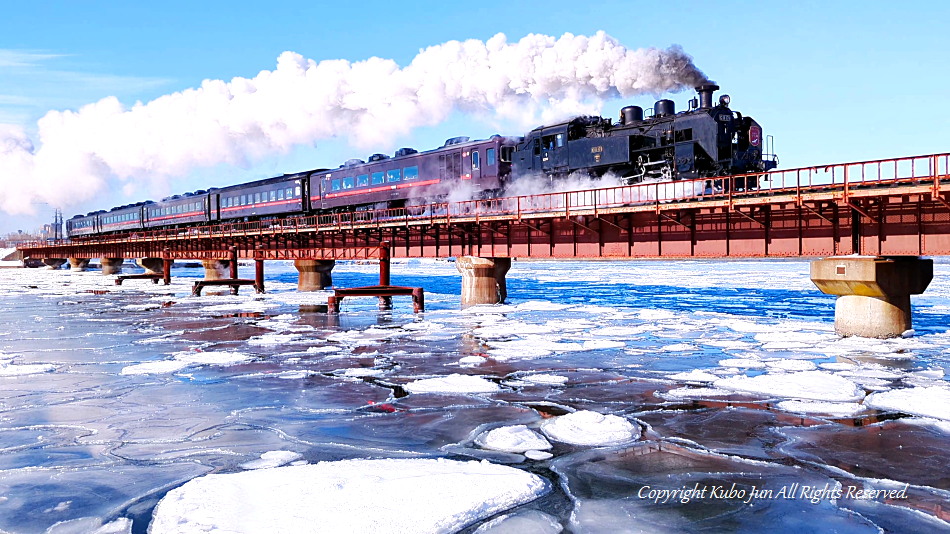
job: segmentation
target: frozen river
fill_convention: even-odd
[[[834,300],[811,285],[806,261],[512,262],[508,304],[459,309],[460,276],[451,262],[411,261],[393,264],[393,284],[425,287],[427,312],[413,316],[409,299],[396,297],[393,312],[379,312],[374,299],[346,299],[339,317],[317,311],[328,293],[296,293],[296,272],[290,264],[267,263],[267,294],[189,296],[200,269],[174,269],[171,287],[130,280],[120,287],[98,272],[0,269],[0,533],[245,532],[475,532],[512,533],[601,532],[950,532],[950,357],[950,264],[938,263],[928,293],[914,297],[915,332],[894,340],[840,339],[833,333]],[[375,265],[338,264],[332,275],[340,288],[373,284],[378,279]]]

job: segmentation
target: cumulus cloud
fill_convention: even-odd
[[[199,86],[128,107],[112,96],[73,111],[50,111],[39,122],[36,144],[20,128],[0,128],[0,209],[12,214],[26,212],[34,201],[66,207],[86,201],[106,188],[122,188],[131,182],[152,184],[141,189],[158,190],[160,184],[198,168],[220,164],[247,165],[262,158],[331,137],[341,137],[355,147],[369,149],[388,144],[417,127],[438,124],[455,111],[530,124],[581,113],[597,112],[605,99],[647,93],[661,93],[696,86],[707,79],[680,48],[630,50],[601,31],[591,37],[530,35],[512,43],[501,33],[486,41],[453,41],[424,49],[405,68],[390,59],[373,58],[357,62],[338,60],[313,61],[289,51],[278,56],[276,69],[261,72],[255,77],[205,81]]]

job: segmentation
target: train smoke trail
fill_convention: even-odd
[[[0,209],[10,213],[28,212],[33,201],[67,207],[88,200],[106,188],[115,189],[132,184],[158,193],[170,178],[182,177],[195,168],[221,164],[245,165],[271,154],[287,152],[291,147],[340,136],[356,147],[380,149],[418,126],[437,124],[455,110],[530,124],[576,114],[597,112],[603,99],[647,93],[661,93],[696,86],[707,79],[679,47],[629,50],[601,31],[591,37],[530,35],[510,44],[502,33],[486,41],[452,41],[423,50],[404,68],[391,60],[375,58],[353,63],[342,60],[313,61],[288,51],[278,57],[276,70],[260,72],[256,77],[204,81],[200,86],[127,107],[111,96],[73,111],[51,111],[38,121],[38,144],[16,128],[0,129]]]

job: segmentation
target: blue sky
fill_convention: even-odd
[[[947,56],[950,40],[946,27],[950,7],[940,2],[893,3],[877,2],[568,2],[560,0],[534,3],[485,3],[469,6],[453,2],[181,2],[46,2],[20,3],[0,20],[0,123],[19,125],[36,141],[37,120],[49,111],[74,109],[112,95],[127,106],[200,85],[203,80],[256,76],[261,70],[273,70],[278,56],[289,49],[313,60],[344,59],[356,62],[376,55],[406,66],[421,49],[451,40],[488,39],[502,31],[512,43],[531,33],[592,35],[601,29],[628,48],[682,46],[698,67],[732,96],[733,108],[754,117],[774,139],[783,168],[948,151],[950,135]],[[238,167],[221,165],[190,171],[170,181],[171,193],[224,185],[303,169],[333,166],[367,151],[332,138]],[[452,135],[524,134],[505,124],[457,113],[440,125],[420,127],[371,152],[391,152],[394,147],[433,148]],[[141,191],[115,191],[63,208],[67,216],[143,200]],[[37,205],[37,216],[0,214],[0,233],[32,229],[51,218],[52,206]],[[615,117],[620,101],[605,103],[602,114]],[[655,96],[644,95],[629,102],[650,108]],[[671,96],[681,108],[691,95],[683,93]],[[0,176],[0,185],[16,180],[17,176]]]

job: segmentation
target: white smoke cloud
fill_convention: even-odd
[[[0,209],[12,214],[30,211],[30,203],[43,202],[64,207],[85,202],[106,188],[158,191],[171,179],[187,175],[193,169],[219,164],[246,165],[270,155],[287,152],[293,147],[339,136],[358,148],[379,148],[418,127],[437,124],[456,110],[531,125],[582,113],[596,113],[604,99],[678,90],[698,85],[706,79],[680,48],[629,50],[601,31],[591,37],[530,35],[511,44],[502,33],[486,41],[454,41],[424,49],[404,68],[391,60],[375,58],[353,63],[342,60],[312,61],[290,51],[279,55],[276,70],[260,72],[256,77],[204,81],[200,86],[127,107],[111,96],[73,111],[51,111],[39,121],[37,145],[18,128],[0,128]],[[129,182],[148,186],[128,188]]]

